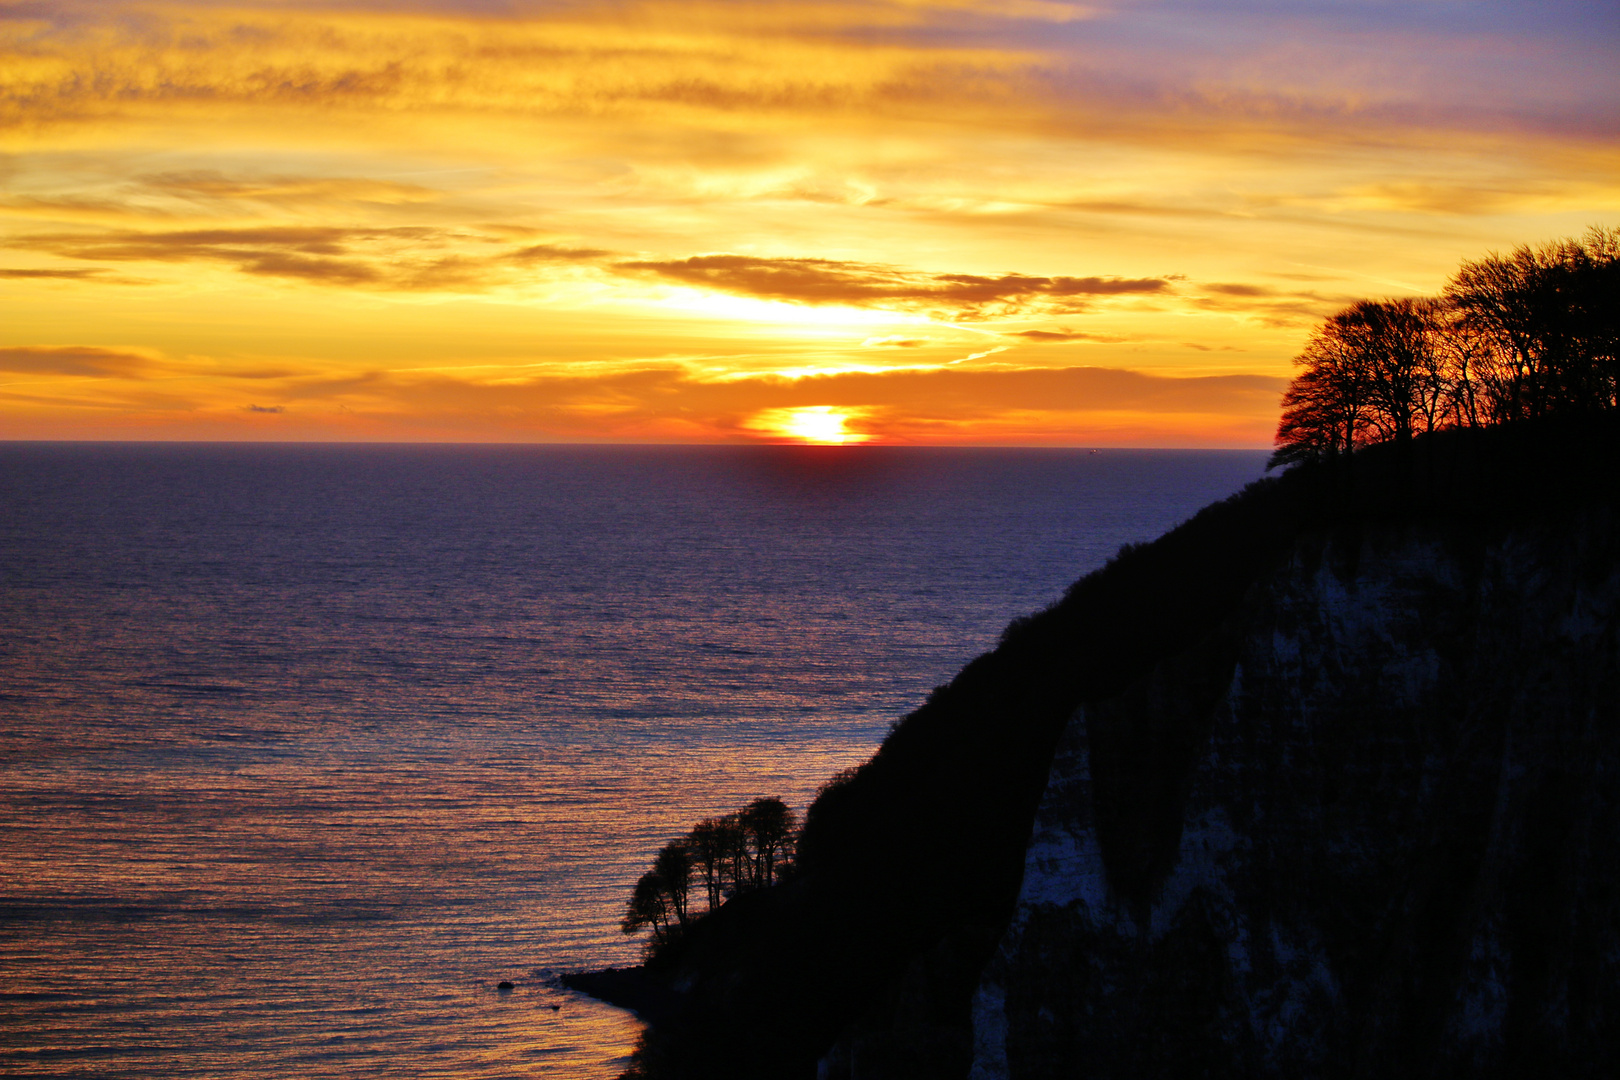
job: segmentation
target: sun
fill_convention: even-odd
[[[844,445],[868,441],[872,436],[847,430],[845,424],[858,415],[859,411],[824,405],[767,409],[755,414],[743,425],[749,429],[781,438],[786,438],[805,443],[828,445]]]

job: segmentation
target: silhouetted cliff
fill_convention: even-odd
[[[653,1077],[951,1077],[1508,1074],[1528,1060],[1575,1072],[1614,1053],[1605,1031],[1620,1020],[1616,858],[1617,559],[1614,424],[1606,420],[1449,433],[1400,454],[1364,451],[1345,469],[1299,469],[1256,485],[1077,583],[1059,604],[1009,628],[1002,641],[898,725],[871,763],[829,785],[808,813],[796,878],[725,905],[645,971],[676,1003],[648,1037],[637,1067]]]
[[[1620,942],[1615,854],[1620,828],[1620,733],[1615,724],[1620,692],[1620,565],[1616,514],[1597,507],[1481,537],[1442,527],[1389,524],[1346,536],[1307,536],[1205,643],[1162,663],[1116,698],[1078,708],[1061,737],[1027,851],[1020,901],[976,997],[973,1077],[1551,1076],[1611,1074],[1620,1015]]]

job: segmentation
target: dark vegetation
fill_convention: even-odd
[[[1614,497],[1620,414],[1616,409],[1616,233],[1595,231],[1586,239],[1466,265],[1442,301],[1359,304],[1329,321],[1308,346],[1279,433],[1278,461],[1297,466],[1210,507],[1152,543],[1127,547],[1048,609],[1009,625],[996,649],[974,661],[897,725],[869,763],[829,781],[807,812],[791,874],[773,887],[744,887],[702,919],[682,915],[661,856],[646,892],[663,892],[662,907],[633,900],[626,924],[652,925],[656,937],[639,981],[666,994],[629,1075],[659,1079],[808,1078],[834,1042],[852,1032],[894,1033],[862,1065],[876,1076],[964,1077],[969,1066],[971,993],[1016,901],[1029,832],[1059,733],[1078,705],[1112,699],[1159,664],[1209,639],[1256,579],[1280,563],[1306,533],[1353,533],[1374,523],[1426,520],[1480,535],[1591,497]],[[1162,870],[1152,789],[1111,782],[1117,776],[1152,774],[1157,759],[1185,752],[1154,730],[1094,730],[1094,783],[1112,793],[1098,836],[1112,885],[1131,903],[1143,899]],[[1442,384],[1430,373],[1430,354],[1449,358]],[[710,904],[721,894],[699,871]],[[698,829],[681,847],[696,850]]]
[[[1418,434],[1449,428],[1469,428],[1554,415],[1578,415],[1613,410],[1620,402],[1620,350],[1620,230],[1592,229],[1582,240],[1565,240],[1463,264],[1440,297],[1359,302],[1331,317],[1313,334],[1296,362],[1304,369],[1285,394],[1273,465],[1346,460],[1357,448],[1386,441],[1406,448]]]
[[[700,821],[686,836],[667,843],[657,854],[652,868],[637,881],[620,928],[627,934],[650,927],[649,956],[656,956],[701,917],[718,909],[725,901],[740,894],[777,884],[791,867],[797,825],[790,809],[779,798],[760,798],[732,814]],[[700,894],[706,906],[700,912],[693,906],[694,892]]]

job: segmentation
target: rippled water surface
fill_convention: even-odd
[[[994,641],[1007,620],[1042,606],[1125,542],[1147,539],[1260,474],[1264,456],[1252,453],[814,448],[324,447],[0,444],[0,1073],[25,1077],[614,1077],[638,1029],[632,1016],[548,986],[546,972],[635,962],[638,945],[616,931],[629,888],[659,845],[697,820],[770,793],[801,809],[825,777],[868,756],[892,722]]]

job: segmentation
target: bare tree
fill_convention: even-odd
[[[1354,307],[1331,317],[1313,333],[1295,363],[1304,370],[1293,381],[1282,399],[1283,412],[1277,435],[1277,449],[1270,462],[1274,466],[1306,461],[1331,461],[1347,456],[1367,441],[1370,429],[1370,370],[1361,339],[1364,335]]]
[[[658,852],[653,867],[638,880],[620,928],[627,934],[650,926],[655,947],[672,939],[694,920],[720,907],[730,896],[777,883],[793,857],[797,823],[791,810],[778,798],[761,798],[733,814],[701,820],[685,837],[669,842]],[[694,911],[690,894],[700,884],[706,904],[704,912]]]
[[[692,865],[691,857],[686,841],[682,839],[669,842],[660,850],[655,860],[653,872],[657,877],[668,901],[668,906],[680,926],[685,927],[689,920],[689,899]]]
[[[1295,362],[1303,368],[1284,395],[1272,466],[1341,459],[1361,446],[1380,441],[1408,446],[1415,435],[1450,426],[1475,426],[1482,421],[1481,398],[1487,399],[1486,411],[1496,418],[1494,402],[1504,386],[1518,378],[1514,371],[1504,373],[1496,362],[1497,353],[1461,309],[1438,298],[1407,298],[1387,301],[1361,301],[1335,314],[1314,332]]]
[[[739,814],[735,813],[724,818],[727,827],[723,835],[726,846],[726,865],[733,891],[738,893],[747,891],[754,887],[753,864],[748,834],[741,823]]]
[[[688,835],[687,842],[691,853],[693,866],[705,890],[708,911],[713,910],[723,902],[729,881],[729,857],[731,846],[727,833],[735,827],[731,820],[710,818],[699,822]]]
[[[1581,240],[1562,240],[1536,247],[1521,246],[1505,257],[1496,255],[1463,264],[1444,293],[1459,310],[1465,323],[1489,349],[1480,366],[1493,420],[1499,421],[1533,417],[1557,412],[1611,409],[1620,404],[1620,230],[1593,228]]]
[[[789,854],[789,847],[795,824],[793,812],[780,800],[773,798],[760,798],[739,813],[738,818],[751,849],[751,879],[756,888],[775,884],[779,866],[784,865]]]
[[[1442,301],[1436,345],[1443,394],[1435,427],[1477,428],[1490,419],[1487,393],[1493,373],[1490,345],[1468,323],[1454,305]]]
[[[664,884],[656,871],[650,871],[639,877],[620,925],[621,931],[626,934],[632,934],[644,927],[650,927],[656,943],[667,939],[671,920],[671,916]]]

